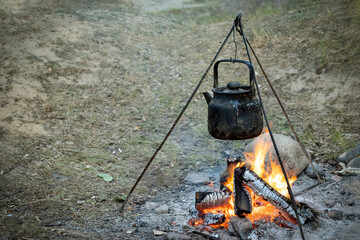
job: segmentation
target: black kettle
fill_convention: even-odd
[[[242,140],[255,137],[261,134],[263,127],[263,117],[259,100],[256,97],[254,83],[255,73],[251,63],[243,60],[238,60],[224,59],[216,62],[214,66],[214,87],[212,91],[214,95],[213,97],[207,92],[203,93],[208,105],[208,130],[211,136],[218,139],[227,140]],[[238,82],[231,82],[226,85],[228,86],[218,87],[218,65],[223,62],[228,62],[232,63],[236,62],[245,64],[248,68],[250,73],[250,86],[243,86]]]

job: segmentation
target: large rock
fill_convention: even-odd
[[[359,156],[360,156],[360,144],[357,144],[356,147],[343,153],[337,157],[337,162],[342,162],[346,164],[350,162],[353,159]]]
[[[320,164],[313,163],[315,169],[319,176],[320,177],[325,177],[325,174],[323,168]],[[306,170],[306,174],[311,178],[316,179],[317,177],[312,166],[310,165],[309,165]]]
[[[360,156],[358,156],[354,158],[348,163],[348,167],[355,168],[360,168]]]
[[[278,149],[286,171],[288,177],[297,176],[309,166],[309,162],[297,142],[289,137],[279,134],[273,134]],[[255,143],[262,140],[271,142],[271,139],[268,133],[267,134],[263,134],[258,137],[248,144],[245,149],[245,152],[249,153],[253,153]],[[278,163],[277,156],[272,143],[270,149],[271,155],[271,159],[275,160],[276,163]],[[269,153],[267,153],[265,161],[265,167],[268,169],[270,162]]]

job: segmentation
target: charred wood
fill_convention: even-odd
[[[234,209],[236,216],[240,216],[244,214],[248,214],[252,212],[252,202],[251,197],[247,190],[245,188],[243,181],[240,181],[239,178],[235,177],[234,178]]]
[[[278,216],[274,218],[273,222],[277,224],[278,226],[282,227],[291,228],[289,229],[294,229],[298,226],[297,225],[289,221],[285,218],[282,216]]]
[[[292,205],[291,200],[284,196],[278,192],[272,187],[258,176],[255,172],[244,167],[234,169],[234,175],[241,183],[246,185],[258,196],[269,202],[276,207],[287,217],[291,219],[296,223],[296,217],[295,210]],[[297,210],[301,224],[304,224],[305,222],[314,218],[314,215],[308,206],[304,204],[297,203]]]
[[[231,192],[224,184],[227,180],[227,179],[231,178],[234,172],[234,170],[238,163],[242,163],[245,162],[245,158],[243,154],[240,155],[235,157],[229,156],[227,159],[227,166],[224,172],[220,174],[220,191],[226,191]]]
[[[207,213],[204,217],[204,224],[206,225],[210,225],[219,224],[223,223],[226,219],[225,215],[223,214]]]
[[[246,160],[244,155],[243,154],[242,152],[240,155],[236,156],[229,156],[227,159],[227,165],[231,164],[235,164],[245,162],[245,160]]]
[[[227,192],[196,192],[196,197],[195,195],[196,201],[195,206],[198,211],[201,212],[207,209],[209,210],[214,209],[215,209],[229,205],[229,201],[231,196],[231,194]]]
[[[202,217],[193,217],[188,220],[188,224],[191,226],[195,226],[201,224],[203,224],[204,220]]]

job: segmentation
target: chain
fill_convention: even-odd
[[[235,46],[234,59],[235,61],[237,58],[237,44],[235,38],[235,31],[236,27],[235,22],[234,20],[233,27],[233,41]],[[232,58],[229,59],[234,60]]]

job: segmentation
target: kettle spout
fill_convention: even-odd
[[[203,94],[206,100],[207,104],[209,104],[212,99],[211,95],[207,92],[203,92]]]

